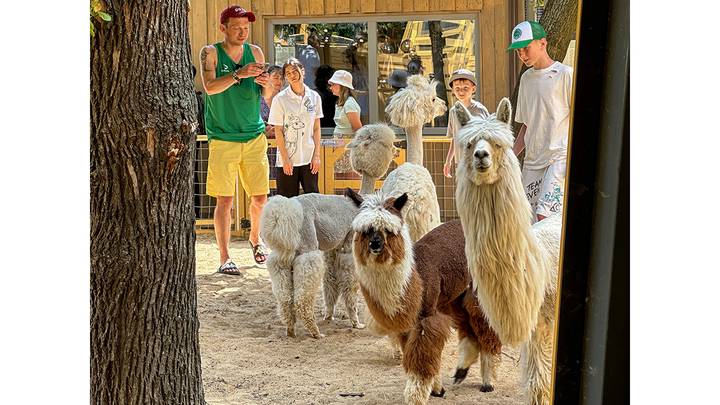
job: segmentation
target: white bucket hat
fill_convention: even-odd
[[[343,70],[336,70],[333,75],[328,81],[331,84],[337,84],[348,88],[354,90],[352,83],[352,76],[350,72]]]

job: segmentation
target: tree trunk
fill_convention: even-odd
[[[91,404],[203,404],[198,328],[195,271],[195,243],[192,183],[197,105],[193,89],[188,28],[188,2],[184,0],[165,0],[154,2],[105,0],[113,21],[96,24],[96,35],[91,41],[91,278]]]
[[[434,78],[437,82],[436,91],[438,96],[448,104],[447,93],[445,82],[444,67],[444,54],[445,40],[442,35],[442,30],[441,21],[428,21],[429,36],[431,41],[432,58]],[[435,126],[447,126],[447,112],[442,116],[435,118]]]
[[[577,22],[578,0],[547,0],[545,9],[540,21],[546,32],[548,41],[547,50],[549,55],[553,60],[562,61],[568,48],[570,41],[574,38]],[[514,110],[516,107],[520,81],[519,78],[528,68],[523,65],[511,97],[511,102]],[[514,129],[516,134],[519,126]]]

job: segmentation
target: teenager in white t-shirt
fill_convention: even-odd
[[[323,116],[321,99],[318,93],[312,90],[303,83],[304,69],[301,63],[295,58],[290,58],[283,66],[283,75],[289,86],[276,95],[271,106],[268,123],[274,126],[277,145],[276,175],[277,193],[286,197],[298,196],[300,184],[305,193],[319,193],[318,182],[318,174],[321,162],[320,157],[320,120]]]
[[[518,133],[513,150],[518,155],[525,149],[525,157],[522,173],[522,181],[527,196],[538,221],[555,214],[562,213],[566,168],[567,148],[572,90],[572,68],[554,60],[548,55],[546,33],[539,23],[532,21],[524,21],[514,28],[510,45],[508,51],[514,49],[523,63],[530,68],[521,77],[515,116],[515,121],[523,124]]]

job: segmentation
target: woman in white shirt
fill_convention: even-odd
[[[328,81],[331,91],[338,99],[335,108],[334,120],[336,125],[334,129],[333,136],[344,140],[339,145],[344,145],[344,141],[351,138],[357,130],[363,126],[360,118],[361,108],[359,104],[353,96],[353,79],[350,72],[343,70],[337,70]],[[346,150],[342,157],[335,163],[335,170],[338,172],[346,172],[352,170],[349,160],[349,151]]]
[[[276,178],[278,194],[287,197],[298,196],[300,184],[304,193],[319,193],[318,182],[318,174],[321,162],[320,157],[320,120],[323,116],[321,99],[318,93],[312,90],[304,84],[304,66],[295,58],[289,58],[287,62],[283,65],[282,72],[289,86],[276,95],[272,103],[268,123],[274,126],[277,143]]]

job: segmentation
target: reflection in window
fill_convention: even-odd
[[[476,72],[475,59],[474,31],[475,25],[473,20],[436,20],[426,21],[379,22],[377,25],[378,57],[378,117],[386,117],[384,111],[390,97],[406,84],[407,75],[422,74],[438,80],[438,93],[450,106],[454,101],[447,83],[452,71],[463,68]],[[447,126],[447,113],[442,117],[434,119],[433,126]]]
[[[330,91],[327,82],[335,70],[341,69],[349,71],[353,77],[353,86],[357,93],[357,100],[361,108],[361,121],[366,125],[369,121],[368,92],[368,70],[367,23],[346,23],[330,24],[318,23],[316,24],[282,24],[274,25],[274,47],[275,63],[282,65],[289,57],[296,57],[305,67],[305,84],[319,92],[323,101],[323,113],[325,117],[322,122],[323,127],[333,126],[334,106],[335,98]]]

